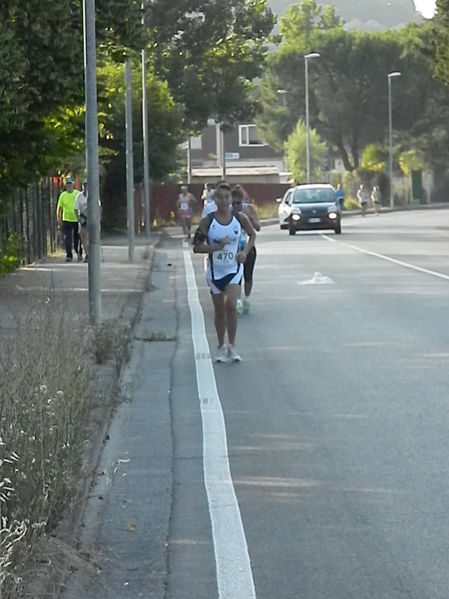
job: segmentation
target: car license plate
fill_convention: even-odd
[[[309,223],[318,223],[322,220],[318,217],[311,217],[313,218],[309,218]]]

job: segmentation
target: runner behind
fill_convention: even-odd
[[[189,240],[191,236],[191,223],[193,211],[193,206],[196,202],[194,196],[189,192],[187,186],[183,185],[177,202],[178,215],[181,221],[183,232],[187,237]]]
[[[245,191],[240,185],[236,185],[232,190],[232,209],[234,214],[243,214],[247,216],[255,230],[260,232],[260,222],[255,208],[248,200],[248,196]],[[236,308],[238,313],[248,314],[250,307],[249,298],[252,290],[253,282],[253,274],[257,253],[255,245],[248,251],[247,258],[244,264],[244,296],[243,303],[239,296],[236,303]],[[246,235],[243,230],[240,245],[241,250],[246,244]]]
[[[236,301],[240,294],[240,287],[243,271],[243,265],[247,258],[248,253],[254,245],[256,233],[249,219],[243,214],[233,214],[230,209],[231,195],[230,185],[222,184],[215,190],[215,201],[218,209],[201,220],[193,240],[193,249],[194,253],[208,254],[208,263],[206,273],[206,280],[209,286],[215,313],[214,320],[218,344],[215,362],[221,362],[231,361],[236,362],[242,360],[235,348],[235,342],[237,327]],[[239,250],[239,241],[243,228],[249,237],[244,250]],[[227,332],[229,346],[225,346],[225,336]]]

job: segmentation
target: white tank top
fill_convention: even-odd
[[[209,255],[208,264],[208,269],[213,279],[221,279],[230,274],[237,274],[242,267],[236,260],[236,256],[239,250],[239,242],[242,229],[240,223],[233,214],[230,222],[225,225],[218,222],[213,215],[207,234],[207,239],[209,244],[217,243],[224,237],[228,236],[231,241],[221,249],[216,251]]]

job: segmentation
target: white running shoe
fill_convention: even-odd
[[[218,347],[216,353],[215,358],[215,362],[219,363],[223,363],[228,361],[228,349],[224,343],[222,346]]]
[[[242,301],[243,314],[249,314],[250,308],[250,304],[248,299],[246,298]]]
[[[241,299],[237,299],[236,302],[236,310],[238,314],[243,314],[243,304]]]
[[[228,356],[230,361],[233,362],[239,362],[241,361],[241,357],[240,356],[233,345],[229,345],[228,350]]]

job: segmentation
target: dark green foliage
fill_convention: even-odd
[[[434,71],[437,78],[446,84],[449,84],[449,0],[437,0],[436,4],[437,10],[434,22],[432,41],[432,54],[434,61]]]
[[[174,0],[168,4],[165,0],[155,0],[148,5],[147,23],[151,25],[150,36],[154,58],[155,72],[168,82],[175,101],[185,107],[186,121],[192,129],[201,129],[209,116],[220,122],[229,123],[250,118],[256,106],[250,94],[253,79],[261,74],[265,59],[267,37],[273,28],[274,18],[270,10],[266,8],[266,0],[226,0]]]
[[[82,47],[80,40],[81,15],[76,3],[69,0],[50,0],[43,5],[37,0],[13,0],[0,4],[0,48],[2,68],[0,72],[0,197],[5,195],[12,186],[26,184],[40,175],[48,166],[48,148],[55,143],[55,137],[50,141],[45,118],[56,112],[63,106],[80,101],[83,77]]]
[[[449,95],[442,85],[432,79],[432,65],[425,51],[431,45],[431,26],[428,22],[421,25],[410,24],[398,31],[389,30],[382,33],[364,33],[345,30],[335,19],[323,27],[322,10],[314,0],[303,0],[299,6],[291,7],[280,24],[281,32],[285,34],[278,51],[274,53],[260,87],[260,99],[263,109],[258,124],[265,140],[279,149],[299,118],[304,119],[304,55],[312,50],[320,53],[320,58],[309,62],[310,110],[310,123],[333,150],[338,152],[347,170],[351,171],[359,167],[360,155],[365,145],[375,143],[386,144],[388,133],[388,73],[399,70],[403,76],[392,80],[392,102],[394,118],[394,136],[395,154],[412,148],[422,153],[422,162],[429,166],[434,166],[448,158],[448,150],[442,148],[447,142],[445,118]],[[280,88],[287,90],[285,110],[279,96],[275,91]]]
[[[44,4],[38,0],[11,0],[0,3],[0,123],[0,200],[6,196],[11,188],[26,185],[57,167],[61,168],[75,152],[82,151],[82,142],[84,135],[84,78],[82,2],[77,0],[46,0]],[[126,44],[129,48],[142,40],[142,28],[140,24],[140,3],[115,0],[97,0],[97,40],[103,48],[120,48]]]
[[[14,271],[19,267],[21,258],[21,242],[19,238],[13,234],[9,234],[4,243],[0,247],[0,276]]]
[[[149,100],[150,171],[156,181],[175,169],[176,144],[189,133],[200,130],[210,115],[225,124],[251,117],[255,107],[251,82],[262,72],[266,50],[265,43],[275,21],[264,0],[178,0],[145,2],[146,12],[142,13],[140,0],[96,0],[97,64],[122,64],[127,57],[136,65],[140,62],[140,49],[146,46],[152,82],[165,89],[163,102]],[[82,0],[10,0],[0,5],[0,203],[14,187],[22,187],[50,172],[72,170],[84,163],[84,93]],[[120,131],[123,127],[123,102],[117,99],[124,87],[111,86],[99,77],[98,88],[99,105],[100,157],[105,166],[109,160],[123,160],[123,135]],[[120,169],[124,171],[124,163],[120,161]]]

